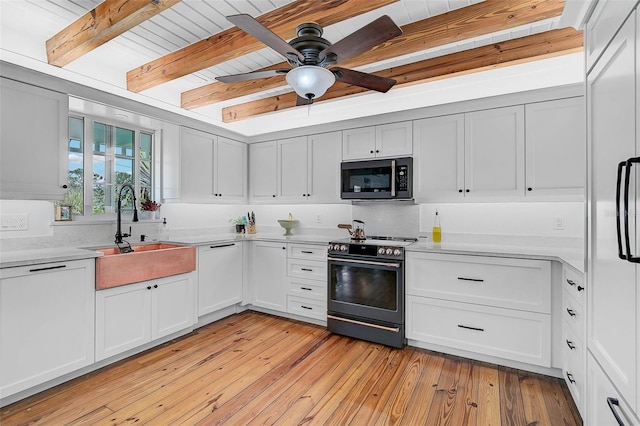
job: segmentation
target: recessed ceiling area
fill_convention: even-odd
[[[585,13],[579,0],[514,1],[500,0],[379,0],[364,3],[373,9],[363,14],[353,10],[361,1],[334,1],[335,7],[317,11],[313,18],[323,25],[324,37],[333,44],[382,15],[389,15],[403,30],[403,35],[348,62],[349,68],[396,79],[398,83],[387,93],[354,90],[343,83],[337,84],[309,107],[291,105],[291,89],[280,75],[234,87],[214,80],[219,76],[255,71],[283,63],[284,57],[261,44],[232,58],[180,75],[139,90],[132,76],[151,68],[151,64],[161,62],[164,75],[179,52],[188,52],[204,40],[209,44],[237,30],[225,17],[232,14],[247,13],[259,20],[282,15],[282,22],[274,23],[274,32],[288,41],[288,27],[305,21],[305,14],[295,8],[301,5],[314,5],[310,0],[182,0],[96,47],[61,67],[48,64],[46,42],[102,3],[98,0],[0,0],[0,59],[206,122],[248,137],[285,130],[501,94],[581,82],[584,75],[581,32],[568,27],[578,26]],[[196,106],[185,101],[191,92],[211,98]],[[184,63],[199,68],[198,55],[189,54]],[[210,62],[216,62],[215,53],[208,52]],[[226,46],[233,55],[235,46]],[[501,13],[488,13],[493,7]]]

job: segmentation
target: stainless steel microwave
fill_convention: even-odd
[[[341,199],[412,199],[412,183],[413,177],[412,168],[413,162],[411,157],[347,162],[341,162]]]

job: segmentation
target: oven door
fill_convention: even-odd
[[[334,258],[330,257],[328,261],[328,315],[343,315],[351,318],[378,323],[395,324],[404,324],[404,318],[404,266],[403,261],[376,261]]]

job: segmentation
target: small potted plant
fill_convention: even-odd
[[[153,218],[159,219],[159,210],[161,205],[154,201],[149,199],[145,199],[141,201],[140,205],[142,212],[142,218],[145,219],[155,219]]]
[[[230,221],[235,223],[235,227],[236,233],[244,233],[245,231],[245,224],[246,226],[245,218],[241,217],[237,217],[236,219],[231,218]]]

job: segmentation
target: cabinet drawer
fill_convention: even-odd
[[[407,337],[425,342],[536,365],[550,367],[551,350],[550,345],[550,315],[459,303],[412,296],[407,296]]]
[[[326,261],[301,260],[297,259],[288,259],[287,264],[287,276],[294,278],[303,278],[323,281],[327,281],[327,270]]]
[[[326,261],[327,255],[327,245],[314,245],[292,244],[288,244],[288,254],[289,258],[304,259],[317,260],[322,261]]]
[[[293,295],[322,300],[327,300],[327,288],[326,281],[312,280],[301,278],[288,278],[289,286],[289,293]]]
[[[326,300],[319,300],[289,295],[287,298],[287,312],[290,313],[320,320],[326,320],[327,310]]]
[[[573,297],[569,296],[568,292],[564,291],[563,294],[563,302],[562,313],[564,320],[578,337],[584,336],[585,325],[586,319],[584,315],[584,308]]]
[[[413,252],[408,254],[407,267],[407,294],[472,303],[544,313],[550,313],[550,296],[551,292],[550,275],[550,262],[533,260],[456,255],[443,255]]]
[[[571,267],[565,265],[563,269],[563,287],[571,296],[575,298],[580,305],[585,306],[585,300],[586,294],[584,280],[584,275],[578,271]]]
[[[584,362],[585,350],[583,341],[579,339],[568,325],[566,321],[563,321],[562,346],[562,367],[564,379],[573,397],[574,401],[580,412],[584,415],[583,408],[586,387]]]

